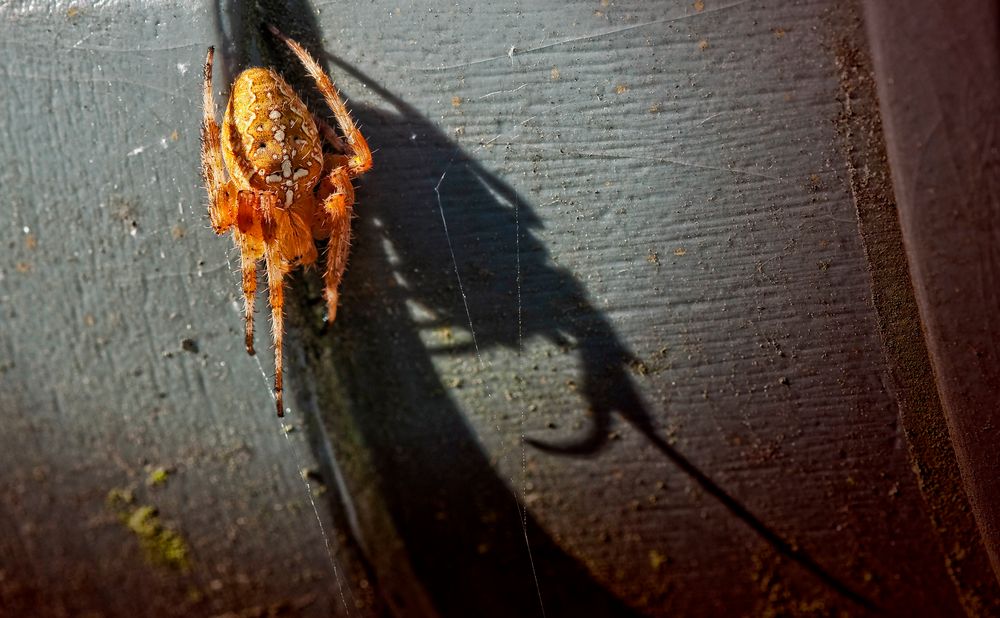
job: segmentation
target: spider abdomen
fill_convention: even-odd
[[[224,159],[234,178],[242,188],[276,193],[280,203],[287,207],[306,194],[310,194],[320,177],[323,166],[322,146],[316,124],[306,106],[288,84],[273,69],[253,68],[242,72],[233,84],[222,130],[222,146]]]

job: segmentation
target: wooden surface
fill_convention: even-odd
[[[0,559],[0,606],[9,615],[262,615],[529,616],[788,615],[959,615],[964,608],[913,473],[880,334],[851,180],[838,43],[866,53],[858,17],[832,2],[543,2],[489,6],[429,0],[402,4],[172,2],[140,7],[29,2],[0,6],[0,171],[3,262],[0,266]],[[230,241],[212,236],[197,164],[201,63],[208,44],[219,46],[219,86],[249,62],[265,58],[302,86],[301,71],[257,27],[272,20],[315,52],[330,69],[375,150],[375,168],[359,184],[355,242],[338,321],[326,329],[315,272],[291,278],[286,383],[289,434],[274,417],[269,392],[271,355],[260,345],[260,364],[243,352],[238,280]],[[156,507],[161,528],[152,536],[134,517],[143,506]],[[165,541],[180,538],[187,551],[184,561],[163,561]]]

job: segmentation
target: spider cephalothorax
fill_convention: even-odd
[[[253,308],[257,282],[256,265],[262,259],[266,262],[276,362],[275,393],[278,416],[284,415],[282,395],[283,276],[295,266],[312,264],[318,257],[315,241],[329,238],[324,279],[328,322],[335,320],[339,284],[346,266],[354,199],[352,179],[370,169],[371,152],[331,81],[313,58],[298,44],[271,26],[270,31],[288,45],[309,72],[334,115],[343,137],[313,115],[292,88],[272,69],[254,68],[243,71],[233,83],[221,130],[216,122],[212,86],[213,48],[209,48],[205,67],[203,141],[202,157],[212,226],[219,235],[231,229],[241,256],[246,322],[246,350],[253,355]],[[331,146],[333,153],[324,153],[323,140]]]

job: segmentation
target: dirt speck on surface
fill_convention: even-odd
[[[649,550],[649,559],[650,567],[654,570],[658,570],[669,560],[666,556],[660,552],[656,550]]]
[[[113,196],[110,200],[110,212],[118,219],[124,223],[126,231],[134,235],[138,228],[138,223],[136,213],[136,208],[133,203],[121,196]]]
[[[634,373],[644,376],[649,374],[650,371],[646,363],[641,360],[635,360],[630,363],[630,367]]]
[[[778,556],[764,556],[752,555],[753,565],[751,578],[760,593],[760,597],[751,615],[761,617],[773,618],[797,616],[831,617],[852,615],[845,608],[837,607],[827,598],[810,598],[808,593],[797,589],[790,578],[784,575],[784,563]]]

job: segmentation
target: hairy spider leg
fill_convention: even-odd
[[[257,266],[254,260],[246,259],[241,256],[242,286],[244,294],[245,332],[245,347],[248,355],[255,355],[253,332],[254,334],[254,310],[255,298],[257,287]]]
[[[212,227],[217,234],[221,234],[229,230],[236,222],[236,206],[228,189],[222,160],[219,125],[216,120],[212,84],[212,74],[214,55],[214,47],[209,47],[204,68],[203,110],[204,114],[201,132],[202,150],[202,169],[209,198],[209,210]]]
[[[282,255],[276,236],[281,227],[277,216],[280,211],[280,200],[274,192],[261,192],[255,198],[252,203],[259,208],[254,212],[259,226],[259,234],[262,244],[262,252],[265,259],[269,290],[269,302],[272,314],[272,334],[275,350],[275,397],[277,416],[284,417],[283,394],[283,309],[284,302],[283,277],[292,267]]]
[[[322,200],[322,209],[327,216],[327,224],[329,228],[329,238],[327,250],[327,262],[324,274],[324,296],[327,303],[327,323],[331,323],[335,320],[339,298],[339,286],[346,268],[351,238],[351,219],[353,214],[354,192],[346,162],[346,157],[339,155],[327,155],[325,168],[332,170],[327,177],[321,182],[319,194]]]
[[[213,230],[219,235],[235,227],[233,231],[234,241],[241,253],[242,284],[245,304],[245,346],[248,354],[255,354],[253,342],[253,326],[254,298],[256,291],[256,262],[264,251],[260,240],[260,227],[259,216],[255,216],[255,200],[252,192],[236,190],[231,180],[226,180],[221,151],[220,129],[216,120],[212,83],[212,73],[214,57],[214,47],[209,47],[204,70],[204,89],[203,93],[204,115],[202,130],[202,167],[209,199],[209,211]]]
[[[254,320],[255,298],[257,287],[257,262],[264,251],[263,234],[261,227],[261,215],[257,210],[259,197],[252,191],[243,190],[237,193],[237,228],[234,232],[234,240],[240,250],[241,260],[242,286],[244,297],[245,323],[245,345],[248,355],[254,355]]]
[[[272,314],[272,333],[275,349],[275,396],[277,413],[278,417],[284,417],[283,394],[283,309],[284,301],[283,278],[288,269],[275,247],[270,246],[266,257],[269,291],[269,297]]]
[[[314,114],[310,114],[322,135],[338,154],[349,154],[350,152],[343,140],[329,124]]]
[[[347,145],[352,154],[348,166],[352,177],[358,176],[371,168],[372,162],[370,149],[365,139],[356,126],[339,94],[329,77],[307,51],[300,44],[286,36],[270,23],[268,27],[273,34],[284,42],[295,54],[316,83],[318,89],[336,118],[338,125],[346,140]]]

